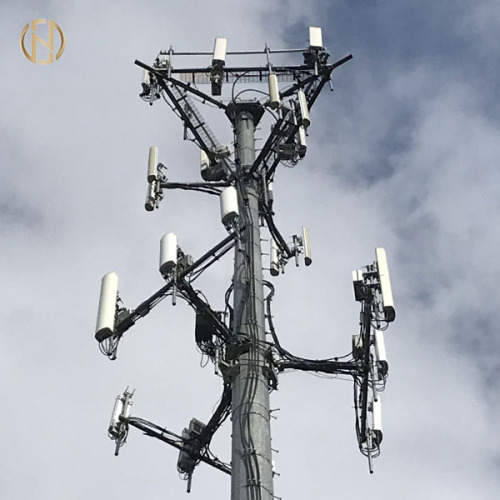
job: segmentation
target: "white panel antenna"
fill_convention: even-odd
[[[237,194],[235,187],[229,186],[223,190],[220,196],[221,221],[227,228],[231,223],[239,214]]]
[[[382,331],[378,330],[374,330],[375,347],[376,357],[377,361],[382,362],[387,362],[387,357],[385,345],[384,335]]]
[[[279,253],[277,245],[274,239],[275,238],[271,238],[270,245],[270,274],[273,276],[278,276],[280,272]]]
[[[160,245],[160,256],[159,269],[160,273],[164,276],[168,275],[177,265],[177,255],[178,251],[177,240],[177,236],[173,233],[168,233],[161,238]]]
[[[269,106],[273,109],[279,108],[280,104],[280,99],[279,88],[278,84],[277,75],[270,72],[268,81],[269,87]]]
[[[96,338],[106,339],[112,336],[114,332],[118,293],[118,275],[114,272],[108,273],[102,278],[96,328]]]
[[[385,248],[380,248],[376,248],[376,253],[377,267],[379,276],[382,298],[382,303],[386,322],[391,322],[395,320],[395,311],[389,272]]]
[[[150,183],[157,180],[158,176],[157,168],[158,164],[158,146],[151,146],[149,150],[148,173],[147,177],[147,181]]]
[[[377,443],[380,444],[382,440],[382,418],[381,401],[381,397],[377,393],[376,399],[374,399],[372,403],[373,421],[373,430],[377,437]]]
[[[386,377],[388,373],[388,366],[387,357],[383,332],[378,330],[374,330],[375,352],[378,370],[379,376],[382,379]]]
[[[310,124],[310,119],[306,96],[303,90],[301,89],[297,91],[298,98],[301,117],[301,124],[304,128],[308,128]]]
[[[306,266],[307,266],[311,265],[312,261],[311,247],[310,242],[309,233],[307,227],[302,226],[302,238],[304,254],[304,261]]]
[[[311,48],[315,48],[319,49],[323,48],[322,34],[322,30],[321,27],[309,27],[309,47]]]
[[[214,43],[213,60],[213,64],[220,63],[224,64],[225,63],[227,44],[227,38],[216,38]]]

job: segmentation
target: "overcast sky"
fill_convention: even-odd
[[[307,45],[309,25],[322,26],[324,42],[334,61],[352,52],[355,58],[334,72],[333,94],[326,88],[311,111],[307,156],[295,169],[279,168],[275,180],[275,207],[280,231],[287,236],[309,226],[314,260],[310,268],[290,266],[275,282],[274,320],[282,345],[297,355],[322,358],[347,353],[358,324],[359,306],[353,299],[351,271],[372,262],[376,245],[387,249],[398,318],[385,336],[391,374],[383,398],[384,442],[372,476],[356,445],[351,382],[295,373],[281,375],[279,390],[271,395],[273,444],[276,466],[275,495],[284,498],[404,500],[497,499],[500,481],[498,374],[500,365],[499,307],[500,117],[499,85],[500,8],[494,0],[342,1],[186,1],[182,2],[3,2],[0,7],[2,60],[0,110],[1,341],[0,346],[0,497],[7,499],[229,499],[230,477],[203,464],[196,469],[189,497],[176,471],[177,451],[132,429],[118,459],[106,432],[115,396],[129,386],[135,390],[133,414],[180,433],[192,417],[207,422],[223,390],[211,364],[202,369],[194,340],[194,313],[180,301],[174,308],[168,298],[125,335],[114,363],[101,355],[93,337],[101,276],[112,269],[120,275],[120,296],[131,309],[163,285],[158,266],[159,239],[174,230],[182,248],[196,258],[225,237],[215,196],[169,191],[157,212],[143,210],[148,147],[157,144],[171,181],[198,181],[199,153],[193,144],[182,141],[182,124],[162,101],[151,107],[139,99],[141,72],[133,63],[136,58],[151,64],[160,49],[211,51],[215,36],[228,37],[228,50],[302,47]],[[62,58],[44,67],[30,63],[20,51],[19,37],[26,22],[39,18],[54,19],[62,28],[68,41]],[[230,254],[198,281],[215,309],[223,309],[223,293],[231,280],[232,258]],[[231,143],[231,128],[224,115],[202,108],[222,144]],[[229,421],[214,439],[212,449],[223,461],[230,461]],[[209,66],[210,57],[175,64]],[[263,125],[258,137],[267,138],[268,127]]]

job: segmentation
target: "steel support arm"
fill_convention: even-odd
[[[321,372],[331,374],[339,374],[356,375],[359,370],[358,364],[351,362],[329,361],[312,361],[314,360],[306,361],[298,360],[296,361],[286,361],[277,363],[276,365],[279,371],[283,371],[286,369],[292,369],[304,371],[310,371]]]
[[[143,420],[139,420],[132,418],[128,422],[129,425],[143,431],[144,434],[150,437],[154,437],[172,446],[180,451],[183,451],[183,444],[173,439],[164,433],[157,429],[157,427],[150,423]],[[217,459],[208,457],[200,454],[201,453],[194,453],[193,458],[201,461],[227,474],[231,475],[231,470],[230,466],[222,462]]]
[[[151,296],[140,304],[120,321],[116,324],[114,334],[119,337],[132,326],[133,326],[138,319],[148,314],[153,307],[158,304],[161,300],[167,296],[174,286],[174,282],[172,278],[170,281]],[[224,248],[236,239],[236,233],[232,233],[192,264],[180,273],[177,279],[182,282],[184,278],[194,271],[212,257],[217,257],[219,251],[223,250],[219,256],[222,256],[233,247]],[[100,342],[106,339],[95,338]]]
[[[225,110],[228,109],[226,105],[191,86],[171,77],[169,77],[162,72],[155,68],[149,66],[141,62],[142,61],[135,60],[135,64],[140,67],[152,73],[160,79],[162,80],[166,80],[183,89],[218,107]],[[174,72],[179,72],[178,70],[174,70]]]

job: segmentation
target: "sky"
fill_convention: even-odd
[[[297,0],[184,2],[4,2],[0,5],[2,70],[0,104],[0,255],[1,295],[0,362],[1,426],[0,489],[5,500],[39,499],[230,498],[230,477],[203,464],[196,469],[189,497],[176,471],[177,451],[132,429],[118,458],[106,432],[115,397],[128,387],[135,390],[132,413],[178,433],[194,418],[207,422],[222,392],[221,379],[203,362],[194,342],[194,313],[187,305],[166,300],[125,334],[113,363],[99,353],[94,331],[101,276],[114,269],[120,277],[120,296],[132,309],[164,284],[157,269],[160,237],[173,230],[182,249],[197,258],[225,237],[217,198],[195,193],[169,192],[155,213],[144,211],[148,147],[157,144],[171,181],[198,181],[199,155],[196,145],[183,141],[182,124],[162,101],[150,107],[138,97],[142,73],[133,60],[151,63],[161,49],[211,51],[215,36],[227,37],[229,50],[306,47],[309,26],[322,26],[325,45],[334,61],[352,52],[354,58],[333,73],[333,92],[325,88],[311,112],[307,157],[293,169],[279,167],[274,184],[276,220],[282,233],[288,237],[309,226],[314,263],[309,267],[288,265],[285,274],[274,279],[273,316],[281,344],[296,355],[319,358],[347,354],[358,328],[359,308],[353,297],[351,271],[372,262],[378,245],[387,249],[397,316],[386,335],[390,375],[383,398],[384,441],[372,476],[356,445],[351,382],[297,372],[280,374],[279,389],[271,394],[276,497],[286,499],[303,498],[440,499],[497,499],[500,480],[498,373],[500,354],[498,283],[500,276],[498,215],[500,211],[499,5],[493,1],[317,1],[306,4]],[[38,18],[54,19],[64,31],[67,46],[60,60],[44,67],[27,61],[18,40],[25,23]],[[231,279],[232,259],[229,255],[200,278],[199,284],[215,309],[223,309],[223,294]],[[232,141],[228,119],[212,109],[200,108],[223,145]],[[215,436],[211,449],[224,461],[230,461],[229,421]],[[200,67],[210,65],[209,57],[195,60]],[[258,133],[265,140],[269,128],[264,123]],[[195,64],[179,57],[178,67]]]

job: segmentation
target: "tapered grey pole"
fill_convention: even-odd
[[[234,107],[233,121],[235,137],[238,200],[240,216],[240,224],[244,229],[241,234],[241,241],[235,252],[234,291],[234,307],[233,328],[238,337],[241,353],[236,358],[235,376],[232,385],[232,455],[231,500],[271,500],[273,496],[273,479],[271,449],[268,373],[265,357],[265,336],[263,286],[259,219],[259,184],[256,178],[246,176],[255,159],[255,115],[251,112],[252,105],[239,104]]]

